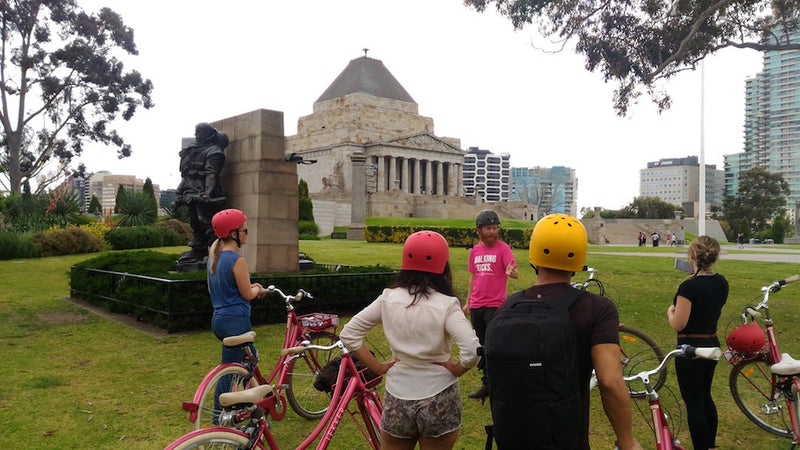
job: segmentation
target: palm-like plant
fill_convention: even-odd
[[[156,222],[158,215],[157,207],[151,196],[143,192],[125,191],[123,195],[119,196],[116,207],[121,218],[119,222],[119,226],[132,226],[151,225]]]

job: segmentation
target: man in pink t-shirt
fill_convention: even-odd
[[[497,309],[506,299],[506,285],[508,277],[516,279],[519,277],[518,268],[510,247],[504,242],[499,239],[499,229],[500,221],[496,211],[486,209],[480,212],[476,219],[476,229],[480,242],[471,248],[468,259],[468,270],[470,274],[467,300],[463,307],[465,314],[469,313],[471,323],[482,346],[487,325],[494,316]],[[482,378],[482,386],[476,391],[467,396],[471,398],[485,400],[488,393],[484,374]],[[482,356],[477,367],[483,371],[485,362]]]

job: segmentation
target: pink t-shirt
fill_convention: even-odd
[[[510,247],[506,243],[497,240],[493,246],[487,247],[480,243],[473,246],[469,253],[468,270],[472,275],[472,287],[469,302],[470,308],[491,307],[499,307],[506,299],[506,290],[507,276],[505,272],[507,266],[512,263],[517,265]]]

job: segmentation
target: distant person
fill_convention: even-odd
[[[642,247],[646,245],[646,235],[641,231],[639,231],[638,236],[638,244],[641,248]]]
[[[738,248],[742,249],[743,247],[744,249],[744,241],[745,243],[744,234],[740,232],[737,234],[737,238]]]
[[[478,339],[461,309],[452,284],[448,245],[444,237],[434,231],[419,231],[409,236],[403,245],[401,270],[392,286],[384,290],[378,298],[351,319],[344,327],[340,335],[342,341],[355,357],[377,374],[386,374],[384,404],[381,426],[381,448],[385,450],[398,449],[413,449],[418,442],[421,449],[433,448],[450,449],[455,444],[462,421],[462,406],[457,379],[477,363]],[[362,343],[370,330],[381,323],[392,353],[390,360],[381,363]],[[451,358],[451,339],[459,348],[459,361]]]
[[[652,246],[654,247],[658,247],[659,245],[660,236],[658,232],[656,231],[654,231],[651,235],[652,242]]]
[[[677,345],[687,344],[697,347],[718,347],[720,343],[717,334],[718,321],[728,296],[729,286],[725,276],[714,272],[713,265],[717,262],[720,251],[720,245],[716,240],[704,235],[698,237],[689,244],[688,258],[693,264],[695,271],[681,283],[673,300],[673,304],[668,309],[668,320],[671,327],[677,331]],[[718,422],[717,410],[711,394],[712,383],[717,361],[698,358],[697,359],[677,358],[675,362],[676,374],[682,397],[686,405],[688,425],[694,449],[716,449],[716,437]]]
[[[479,212],[476,218],[476,230],[480,241],[469,251],[468,262],[468,269],[469,275],[467,299],[463,307],[464,312],[469,314],[471,323],[482,346],[483,345],[487,326],[494,316],[497,309],[506,300],[507,286],[507,281],[509,277],[516,279],[519,277],[518,266],[510,247],[504,242],[499,239],[500,218],[495,211],[487,209]],[[467,397],[484,401],[488,393],[484,374],[481,385],[475,392],[469,393]],[[477,367],[483,372],[485,366],[485,362],[482,357]]]

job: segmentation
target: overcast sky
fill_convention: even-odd
[[[616,116],[612,106],[613,85],[604,83],[601,74],[585,71],[583,57],[573,53],[570,46],[560,54],[547,54],[534,48],[547,45],[535,27],[515,32],[508,20],[491,11],[482,14],[463,6],[461,0],[348,1],[312,0],[285,1],[77,0],[89,12],[106,5],[121,14],[126,24],[134,29],[139,55],[125,61],[154,82],[154,109],[138,111],[130,123],[121,122],[116,128],[133,147],[132,157],[117,161],[114,151],[88,150],[81,160],[90,172],[104,170],[151,179],[163,189],[175,188],[180,180],[178,168],[181,138],[192,136],[196,122],[211,122],[262,108],[284,112],[285,135],[295,135],[298,117],[310,114],[315,100],[351,60],[364,55],[362,48],[369,48],[369,56],[381,60],[419,105],[419,114],[433,118],[435,135],[461,139],[461,148],[476,147],[510,155],[512,167],[563,165],[576,169],[579,181],[578,205],[619,209],[639,194],[639,172],[649,161],[700,154],[700,106],[701,78],[699,72],[685,72],[665,86],[673,97],[673,108],[660,116],[646,97],[624,119]],[[726,50],[705,63],[705,161],[722,169],[723,155],[742,151],[745,80],[762,69],[761,54],[750,50]]]

